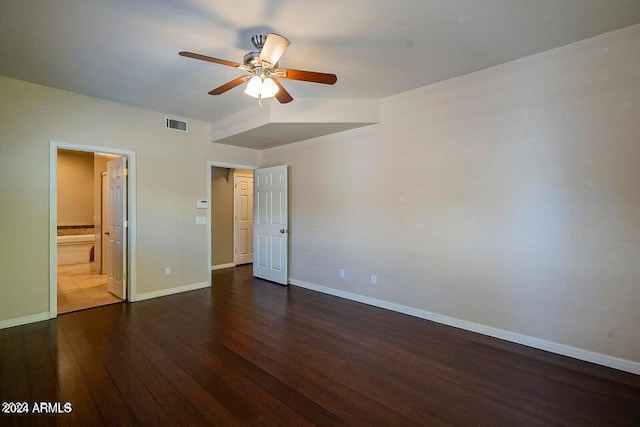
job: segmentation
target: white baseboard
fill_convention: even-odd
[[[147,293],[137,294],[136,301],[140,301],[155,298],[171,295],[184,292],[206,288],[210,286],[207,282],[200,282],[191,284],[155,291],[149,292]]]
[[[49,312],[42,312],[36,314],[9,319],[0,321],[0,329],[8,328],[21,325],[32,323],[45,320],[49,320],[50,318]]]
[[[296,286],[386,309],[466,330],[497,338],[535,348],[624,371],[640,375],[640,363],[602,354],[517,333],[451,317],[399,304],[369,297],[294,279],[289,279],[289,283]]]
[[[222,269],[237,267],[235,263],[225,263],[227,264],[222,264],[212,265],[211,267],[211,271]]]

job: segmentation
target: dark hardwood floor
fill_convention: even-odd
[[[298,288],[277,285],[252,278],[250,266],[214,272],[212,288],[130,304],[118,304],[59,316],[56,320],[0,330],[0,402],[28,402],[31,411],[34,402],[71,402],[72,413],[59,415],[0,416],[0,425],[177,425],[181,426],[228,425],[342,425],[377,426],[411,425],[506,426],[551,425],[599,426],[608,425],[640,426],[640,377],[399,314]]]

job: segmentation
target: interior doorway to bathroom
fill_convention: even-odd
[[[111,211],[116,212],[110,206],[108,168],[111,161],[121,161],[122,156],[105,153],[58,149],[57,154],[57,285],[58,313],[60,314],[122,301],[124,297],[108,290],[110,258],[114,256],[114,251],[108,249],[109,235],[108,227]]]
[[[50,218],[52,229],[50,289],[50,316],[124,301],[131,298],[130,253],[135,231],[129,224],[131,217],[130,175],[132,154],[121,150],[115,150],[51,142],[51,205]]]

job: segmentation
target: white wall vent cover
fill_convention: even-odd
[[[188,128],[187,127],[187,123],[188,122],[170,118],[165,118],[165,126],[167,129],[171,129],[184,132],[187,132]]]

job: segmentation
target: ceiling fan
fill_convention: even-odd
[[[248,85],[244,92],[257,99],[262,106],[262,99],[274,97],[281,103],[289,103],[294,99],[279,82],[278,78],[311,82],[333,85],[337,80],[337,76],[332,74],[283,68],[279,68],[278,61],[284,53],[290,42],[283,36],[273,33],[266,35],[252,35],[251,41],[256,50],[245,55],[242,64],[186,51],[178,52],[182,56],[225,65],[247,71],[249,74],[238,77],[208,92],[211,95],[219,95],[248,81]]]

